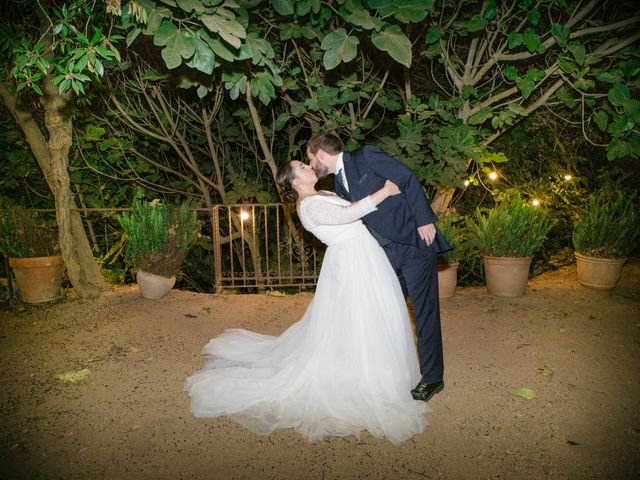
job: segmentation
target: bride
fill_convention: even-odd
[[[258,434],[268,435],[278,428],[293,428],[312,442],[327,436],[357,436],[364,429],[397,445],[423,431],[427,424],[424,413],[430,411],[424,402],[413,400],[410,390],[421,378],[414,341],[404,297],[399,282],[384,252],[359,219],[372,211],[389,196],[400,193],[397,186],[389,181],[376,193],[352,204],[329,192],[315,190],[317,178],[312,168],[299,161],[292,161],[279,168],[278,178],[285,200],[297,201],[297,210],[303,226],[327,245],[315,295],[302,318],[278,337],[274,337],[239,329],[228,330],[208,343],[202,350],[213,358],[204,368],[187,379],[185,387],[192,399],[192,413],[199,417],[228,416]]]

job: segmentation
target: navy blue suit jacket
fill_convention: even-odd
[[[375,145],[366,145],[351,152],[343,152],[344,169],[349,189],[348,193],[340,183],[336,182],[336,193],[343,198],[352,201],[357,201],[381,189],[388,178],[398,186],[403,194],[389,197],[379,204],[377,210],[367,215],[362,219],[367,226],[383,237],[394,242],[429,248],[436,253],[442,253],[452,249],[440,231],[436,227],[436,237],[430,247],[420,238],[416,228],[424,225],[435,223],[437,219],[426,198],[422,187],[414,172]]]

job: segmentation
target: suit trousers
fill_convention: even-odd
[[[422,240],[418,246],[391,242],[383,246],[386,254],[398,277],[405,296],[409,297],[415,317],[418,349],[422,378],[422,382],[431,383],[443,380],[444,364],[439,304],[437,266],[438,255],[429,248]]]

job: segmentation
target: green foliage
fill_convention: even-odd
[[[477,251],[483,255],[501,257],[522,257],[531,256],[541,246],[554,224],[545,210],[539,207],[534,207],[526,203],[519,192],[509,193],[493,208],[485,212],[481,208],[476,209],[475,219],[468,217],[466,224],[470,237],[469,241]]]
[[[57,230],[48,225],[33,211],[9,202],[1,202],[0,207],[0,252],[8,257],[25,258],[50,256],[59,254]]]
[[[189,250],[197,238],[199,230],[196,212],[190,209],[186,203],[177,208],[161,203],[156,200],[149,202],[136,198],[133,203],[132,210],[121,214],[118,219],[127,236],[127,257],[138,269],[166,277],[175,276],[179,271]]]
[[[122,37],[111,32],[112,14],[118,13],[109,5],[89,6],[85,0],[73,0],[57,5],[49,3],[44,6],[15,3],[13,14],[9,21],[0,23],[0,47],[11,60],[11,64],[3,65],[4,69],[15,82],[17,91],[28,89],[42,96],[45,77],[51,74],[53,83],[58,86],[60,94],[73,90],[77,96],[85,95],[85,87],[93,80],[104,76],[105,68],[120,62],[120,53],[115,46]]]
[[[576,252],[589,256],[607,258],[625,258],[638,248],[638,241],[640,237],[640,219],[638,213],[637,194],[631,194],[621,191],[614,193],[606,188],[589,196],[586,209],[575,222],[573,237],[573,242]]]
[[[456,219],[453,214],[445,214],[438,219],[437,225],[441,232],[452,247],[452,250],[443,254],[439,257],[439,261],[449,264],[461,261],[460,260],[462,255],[462,249],[461,232],[460,228],[456,223],[461,219]]]

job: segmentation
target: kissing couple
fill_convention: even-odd
[[[444,368],[437,281],[437,256],[451,248],[435,225],[436,217],[414,172],[376,146],[368,145],[346,153],[340,138],[330,132],[312,137],[307,146],[308,165],[294,159],[280,167],[276,178],[284,200],[295,203],[302,225],[327,246],[314,297],[302,318],[276,337],[238,329],[228,330],[208,343],[202,351],[213,358],[204,368],[187,379],[185,389],[192,398],[191,411],[198,417],[228,416],[255,433],[267,435],[280,428],[293,428],[313,443],[327,436],[358,436],[362,430],[398,445],[424,430],[427,424],[424,414],[430,410],[426,402],[444,388],[443,373]],[[317,180],[335,173],[335,193],[315,190]],[[416,323],[417,350],[405,299],[409,296]]]

